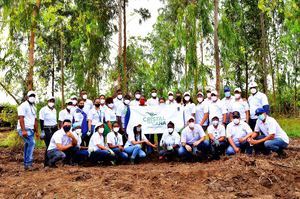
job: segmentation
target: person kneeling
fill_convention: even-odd
[[[227,149],[226,151],[226,155],[233,155],[240,152],[245,152],[248,154],[252,154],[252,145],[251,147],[247,140],[249,139],[252,134],[252,130],[249,125],[245,122],[241,120],[239,111],[235,111],[232,113],[233,121],[228,124],[226,131],[227,136],[229,144],[230,144]]]
[[[122,135],[119,132],[120,128],[118,123],[117,122],[113,124],[113,131],[107,134],[107,143],[110,149],[115,153],[117,160],[124,161],[128,160],[128,155],[124,152],[123,141]]]
[[[100,122],[99,123],[95,125],[94,132],[89,142],[88,150],[90,158],[90,161],[95,164],[99,162],[108,162],[110,161],[113,165],[115,164],[114,159],[115,161],[115,153],[109,148],[105,146],[103,132],[104,134],[104,124]]]
[[[167,125],[168,129],[166,133],[165,131],[164,133],[161,140],[160,145],[163,149],[159,151],[159,159],[165,159],[170,160],[177,156],[178,154],[178,150],[180,146],[180,135],[176,132],[174,130],[174,123],[170,121]]]
[[[208,128],[207,130],[211,145],[211,150],[213,157],[213,159],[217,159],[216,160],[220,159],[220,155],[223,154],[224,154],[227,144],[225,138],[225,128],[223,125],[219,124],[219,120],[218,116],[214,116],[212,119],[212,123]]]
[[[48,159],[49,160],[48,165],[51,167],[56,167],[56,162],[61,161],[59,160],[64,160],[65,163],[70,164],[73,159],[75,154],[78,150],[77,146],[77,142],[76,135],[75,135],[70,131],[71,129],[71,121],[67,119],[63,121],[63,128],[62,128],[54,133],[50,141],[50,142],[47,153]]]
[[[289,143],[289,139],[286,133],[284,132],[275,119],[267,115],[265,110],[263,108],[259,108],[256,110],[256,114],[258,117],[258,119],[255,126],[255,131],[249,141],[253,146],[255,150],[255,152],[259,151],[260,149],[267,153],[266,154],[270,153],[270,151],[276,152],[277,153],[279,157],[286,157],[286,152],[285,154],[284,149],[287,148],[287,147]],[[258,136],[261,131],[262,135]]]
[[[142,145],[145,144],[150,147],[155,148],[157,147],[149,141],[148,140],[144,134],[142,133],[141,124],[136,125],[138,126],[134,126],[133,130],[134,131],[128,134],[128,139],[125,145],[125,149],[124,150],[130,157],[131,164],[134,164],[137,157],[138,158],[142,158],[146,157],[146,153],[142,150]]]
[[[189,159],[193,157],[194,156],[199,156],[201,150],[201,152],[204,159],[208,158],[207,157],[207,154],[209,150],[209,141],[205,139],[205,134],[202,128],[199,124],[195,124],[195,120],[193,116],[190,116],[188,120],[187,119],[188,126],[185,127],[182,132],[181,136],[181,140],[182,146],[180,147],[178,152],[180,157],[184,159]]]

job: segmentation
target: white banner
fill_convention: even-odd
[[[157,134],[165,132],[167,129],[167,125],[169,121],[172,121],[175,125],[175,129],[177,132],[183,128],[184,126],[183,116],[183,112],[182,107],[178,107],[174,105],[165,105],[161,106],[130,106],[130,116],[129,121],[127,127],[127,133],[131,133],[133,131],[133,127],[139,124],[143,125],[142,126],[142,130],[144,134]]]

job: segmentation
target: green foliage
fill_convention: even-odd
[[[3,139],[0,139],[0,147],[8,147],[14,149],[22,149],[24,147],[24,143],[22,139],[18,134],[16,131],[12,131],[8,133],[7,132],[7,137]],[[35,148],[44,148],[45,146],[44,142],[42,140],[36,139],[36,143]]]
[[[287,133],[289,137],[294,138],[299,138],[300,136],[300,119],[298,118],[279,118],[278,121],[282,129]]]
[[[12,104],[4,103],[6,104],[1,104],[2,107],[3,105],[3,109],[0,113],[0,118],[1,122],[5,123],[9,123],[11,126],[12,127],[16,127],[18,119],[17,114],[17,107],[14,105],[10,105]]]

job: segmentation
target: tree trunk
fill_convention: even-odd
[[[62,102],[61,106],[63,110],[65,102],[64,95],[64,82],[65,84],[64,79],[64,51],[63,36],[61,36],[60,45],[60,57],[61,73],[61,91],[62,99],[61,104]]]
[[[18,105],[20,104],[19,100],[17,100],[17,98],[11,93],[13,92],[9,92],[11,91],[0,81],[0,85],[7,94],[13,98]]]
[[[260,14],[260,18],[261,34],[261,58],[262,62],[263,82],[263,90],[266,95],[268,90],[267,79],[268,71],[266,61],[266,35],[265,28],[264,17],[264,13],[261,12]]]
[[[53,50],[52,65],[52,87],[51,85],[52,91],[52,96],[54,96],[55,86],[55,53],[54,48],[55,48],[53,45]]]
[[[33,10],[32,16],[33,18],[33,22],[30,29],[29,47],[29,67],[27,77],[27,81],[26,83],[28,92],[29,90],[33,90],[33,84],[34,66],[34,51],[35,35],[36,25],[37,27],[36,19],[40,6],[41,0],[36,0],[36,4]]]
[[[123,50],[123,84],[122,88],[125,93],[127,93],[127,67],[126,62],[127,62],[126,60],[127,56],[126,52],[127,48],[126,39],[126,0],[123,0],[123,35],[124,39]]]
[[[246,91],[245,95],[247,95],[244,97],[248,98],[248,91],[249,77],[249,72],[248,59],[248,55],[249,54],[245,53],[245,72],[246,86]]]
[[[119,29],[118,36],[118,64],[117,62],[118,66],[117,65],[118,72],[118,85],[119,87],[122,83],[121,75],[122,73],[121,65],[122,59],[122,21],[123,23],[122,16],[122,0],[119,0],[118,5],[118,13],[119,11],[118,15],[119,19],[118,20],[118,31]]]
[[[214,0],[214,54],[216,70],[216,89],[219,93],[220,91],[220,60],[219,55],[218,38],[218,0]]]

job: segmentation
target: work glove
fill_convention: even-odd
[[[87,132],[87,136],[90,136],[91,135],[91,131],[90,130]]]

